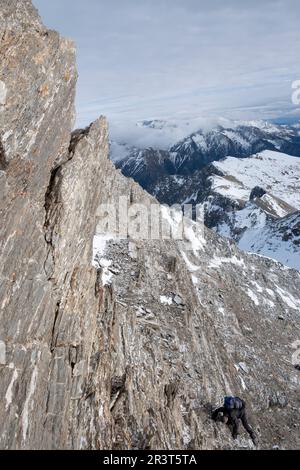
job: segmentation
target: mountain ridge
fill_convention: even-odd
[[[253,443],[244,432],[234,441],[228,428],[211,420],[211,410],[220,403],[225,394],[240,395],[246,400],[251,422],[258,436],[260,449],[299,449],[299,373],[293,361],[294,345],[300,336],[299,299],[300,273],[267,259],[244,253],[230,240],[226,240],[201,225],[188,221],[182,240],[164,239],[152,240],[129,237],[108,239],[108,233],[98,233],[98,267],[93,266],[93,240],[100,217],[99,206],[116,205],[123,196],[132,212],[142,205],[142,213],[132,219],[137,220],[155,205],[171,230],[172,220],[161,206],[134,181],[123,176],[108,159],[109,141],[107,120],[101,117],[87,128],[73,132],[76,77],[74,44],[45,28],[30,0],[3,0],[0,5],[0,45],[1,54],[0,76],[7,92],[0,114],[0,137],[6,164],[1,168],[0,285],[0,344],[1,350],[0,379],[0,449],[139,450],[254,449]]]
[[[257,245],[253,243],[247,244],[245,240],[241,241],[241,233],[245,232],[250,217],[264,219],[280,218],[299,210],[299,180],[300,176],[299,141],[299,126],[295,125],[293,127],[251,122],[247,124],[237,125],[231,129],[218,126],[217,130],[194,133],[171,148],[169,152],[150,149],[131,151],[115,164],[127,176],[132,177],[161,202],[169,205],[178,204],[201,204],[209,208],[205,220],[208,227],[213,229],[222,235],[233,239],[249,252]],[[286,249],[278,247],[279,234],[277,234],[273,254],[274,259],[287,262],[290,266],[300,268],[298,261],[292,262],[295,244],[289,245],[291,252],[289,257],[282,257],[279,252]],[[264,192],[250,205],[251,194],[254,190]],[[294,156],[279,152],[280,146],[284,149],[294,149]],[[264,251],[261,245],[256,251],[260,253]],[[242,210],[247,202],[244,219]],[[203,148],[207,156],[203,163]],[[275,229],[278,225],[273,223],[272,234]],[[235,138],[235,148],[231,145]],[[270,250],[266,249],[267,254],[272,254]],[[229,135],[232,141],[229,146]]]

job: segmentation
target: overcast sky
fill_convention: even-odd
[[[299,110],[291,101],[291,83],[300,77],[300,0],[86,0],[34,0],[46,25],[60,31],[63,35],[73,38],[77,44],[79,77],[77,97],[78,125],[87,124],[101,114],[106,114],[112,123],[154,118],[188,119],[196,117],[210,118],[216,116],[237,119],[260,119],[299,114]]]

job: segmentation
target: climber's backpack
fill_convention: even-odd
[[[224,407],[228,410],[238,409],[242,409],[244,407],[244,403],[243,400],[238,397],[226,396],[224,399]]]

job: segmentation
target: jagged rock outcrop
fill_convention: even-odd
[[[108,132],[106,120],[102,117],[86,129],[72,134],[76,72],[73,44],[43,26],[30,1],[2,0],[0,6],[0,99],[1,182],[0,329],[1,352],[0,377],[0,449],[131,449],[252,448],[246,435],[233,442],[228,429],[211,423],[209,415],[211,409],[225,393],[242,394],[248,403],[262,448],[299,448],[299,372],[292,363],[293,345],[299,337],[299,300],[300,274],[265,259],[242,254],[235,245],[208,231],[197,238],[190,226],[186,234],[189,244],[172,241],[109,240],[102,254],[110,261],[111,283],[102,283],[101,272],[92,266],[92,240],[95,233],[99,203],[115,203],[120,196],[126,196],[129,206],[137,202],[147,206],[156,202],[134,182],[123,177],[108,159]]]
[[[299,448],[299,433],[297,421],[299,416],[299,374],[292,363],[293,346],[299,335],[299,298],[297,290],[300,275],[295,271],[284,270],[270,260],[242,254],[231,241],[226,243],[210,232],[206,232],[204,248],[196,254],[182,247],[179,253],[173,242],[154,242],[146,247],[143,241],[135,244],[136,259],[126,260],[127,242],[108,244],[105,256],[112,261],[113,270],[119,273],[112,278],[116,298],[116,309],[114,330],[116,353],[113,357],[113,368],[117,377],[126,377],[124,388],[112,403],[112,413],[117,434],[117,448],[122,448],[129,438],[129,447],[142,445],[138,438],[146,437],[149,448],[198,448],[203,449],[226,448],[252,448],[251,441],[244,435],[236,443],[232,440],[227,430],[212,424],[209,418],[210,409],[221,400],[224,393],[236,393],[244,397],[249,404],[251,420],[260,437],[261,448]],[[170,260],[176,260],[175,265],[170,269]],[[175,295],[181,297],[180,305],[175,299]]]
[[[6,91],[6,98],[1,111],[1,139],[4,157],[1,174],[1,308],[0,337],[6,347],[6,363],[1,368],[1,415],[2,419],[1,448],[40,448],[67,447],[69,436],[65,407],[72,406],[71,389],[75,365],[87,351],[77,353],[77,346],[88,347],[88,342],[77,341],[82,332],[74,326],[74,331],[61,328],[58,335],[56,328],[60,321],[61,307],[67,314],[68,300],[72,303],[72,315],[76,315],[77,303],[82,302],[86,308],[96,309],[94,292],[95,272],[89,265],[90,243],[84,243],[94,231],[95,221],[86,214],[93,211],[93,195],[88,190],[90,184],[95,184],[101,165],[98,152],[105,154],[105,144],[101,147],[101,139],[106,142],[106,126],[99,121],[97,135],[91,128],[90,146],[93,154],[90,159],[74,158],[73,150],[69,151],[70,135],[74,122],[74,100],[76,77],[74,46],[71,42],[44,28],[30,1],[1,2],[1,82]],[[84,180],[76,178],[79,171],[86,175]],[[70,293],[71,287],[77,285],[75,296]],[[71,228],[72,237],[62,235]],[[85,302],[85,296],[91,293],[90,300]],[[88,145],[85,151],[88,157]]]

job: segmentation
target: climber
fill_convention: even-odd
[[[250,436],[254,444],[257,445],[257,439],[255,434],[248,422],[246,411],[246,405],[244,401],[238,397],[225,397],[223,406],[216,409],[212,414],[212,419],[215,421],[220,421],[226,424],[232,428],[232,435],[235,440],[238,436],[239,424],[240,419],[244,427]]]

